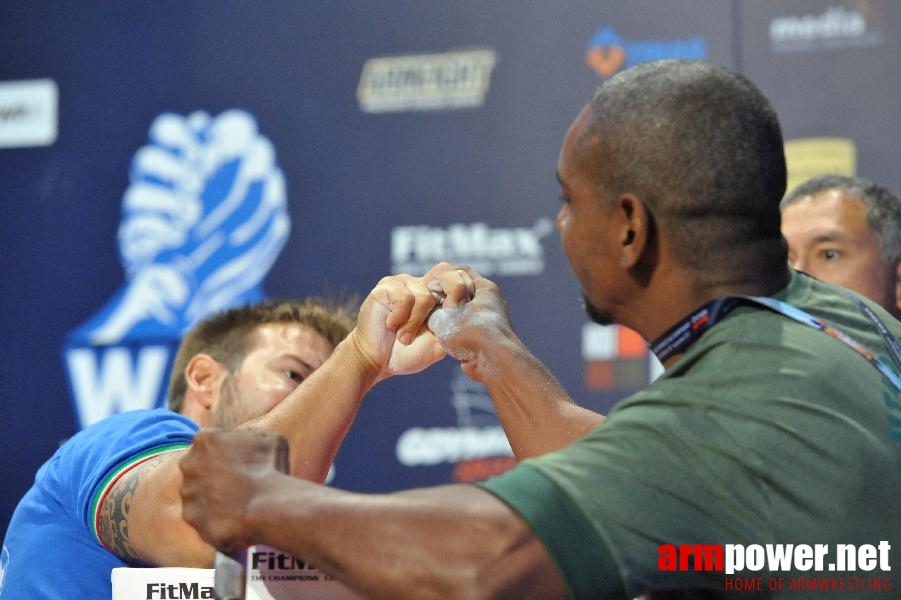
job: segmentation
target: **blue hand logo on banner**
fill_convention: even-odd
[[[3,585],[5,578],[6,569],[7,569],[9,561],[9,553],[7,547],[4,545],[0,551],[0,593],[2,593]]]
[[[86,426],[113,413],[139,408],[150,408],[163,405],[168,371],[182,333],[203,316],[219,310],[260,300],[264,296],[260,285],[287,240],[291,224],[287,212],[285,183],[271,143],[259,134],[255,120],[246,112],[231,109],[213,118],[199,111],[186,117],[173,114],[161,114],[150,127],[149,143],[137,151],[130,170],[130,184],[124,193],[118,243],[127,281],[99,311],[69,334],[64,351],[71,391],[81,426]]]

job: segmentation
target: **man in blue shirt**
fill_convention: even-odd
[[[11,520],[3,546],[4,579],[0,580],[0,597],[5,599],[42,598],[108,598],[111,594],[110,574],[112,568],[130,565],[175,566],[211,566],[214,552],[182,518],[177,461],[199,428],[253,426],[281,432],[298,445],[291,456],[292,474],[323,482],[333,458],[359,407],[355,403],[325,402],[299,385],[329,357],[354,326],[354,307],[310,297],[304,301],[273,303],[265,302],[220,313],[201,322],[186,334],[175,360],[169,387],[169,409],[124,412],[106,419],[74,435],[39,469],[34,484],[21,500]]]

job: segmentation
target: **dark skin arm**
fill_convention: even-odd
[[[514,332],[510,323],[505,302],[496,284],[464,266],[461,270],[475,292],[471,301],[441,314],[430,320],[433,331],[448,354],[460,361],[463,371],[472,379],[486,386],[517,460],[540,455],[565,447],[585,435],[601,424],[604,419],[602,415],[577,405],[541,361],[530,352]]]
[[[215,486],[206,491],[197,482],[208,473],[202,462],[217,460],[215,453],[193,450],[184,474],[194,477],[184,485],[186,520],[199,527],[207,541],[240,545],[260,542],[295,553],[369,594],[399,597],[398,578],[416,577],[415,599],[429,593],[448,598],[450,589],[462,596],[489,591],[488,597],[562,597],[562,582],[546,552],[517,515],[489,493],[475,487],[452,487],[405,492],[388,496],[355,496],[275,476],[276,487],[266,487],[259,507],[223,506],[220,511],[197,508],[205,503],[233,502],[228,493],[216,500]],[[439,342],[449,354],[462,361],[464,372],[487,386],[518,459],[562,448],[597,426],[604,417],[575,405],[556,380],[512,332],[498,287],[470,270],[441,263],[421,280],[385,278],[366,301],[382,309],[371,312],[373,319],[358,321],[358,329],[366,324],[367,338],[380,340],[376,347],[359,344],[341,365],[339,386],[362,382],[353,397],[363,394],[376,380],[395,374],[414,372],[434,362],[434,347]],[[433,306],[436,291],[453,321],[448,328],[434,327],[435,335],[422,327]],[[245,524],[246,529],[219,535],[218,528],[246,515],[269,515],[267,522]],[[222,491],[242,484],[228,481],[229,461],[216,463]],[[315,375],[326,373],[334,355]],[[243,460],[238,450],[234,465]]]
[[[182,460],[184,516],[208,542],[228,551],[261,542],[303,558],[358,592],[374,598],[409,599],[493,598],[538,599],[565,598],[564,581],[541,543],[517,514],[490,493],[473,486],[453,485],[382,495],[362,495],[336,490],[279,474],[272,466],[269,458],[275,439],[272,434],[247,431],[217,432],[201,432],[187,456]]]

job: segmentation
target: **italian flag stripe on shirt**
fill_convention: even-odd
[[[131,458],[114,469],[100,485],[91,502],[91,523],[93,536],[105,547],[98,534],[99,526],[99,511],[107,495],[115,483],[126,473],[133,468],[146,461],[163,454],[188,448],[190,444],[174,444],[151,449]]]

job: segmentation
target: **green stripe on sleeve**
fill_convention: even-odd
[[[92,533],[97,540],[102,544],[97,529],[98,511],[103,500],[112,485],[118,477],[133,467],[137,464],[155,456],[174,451],[188,448],[190,444],[178,443],[180,444],[172,444],[151,449],[129,458],[111,471],[98,487],[92,499],[90,512],[91,516],[90,522]]]

